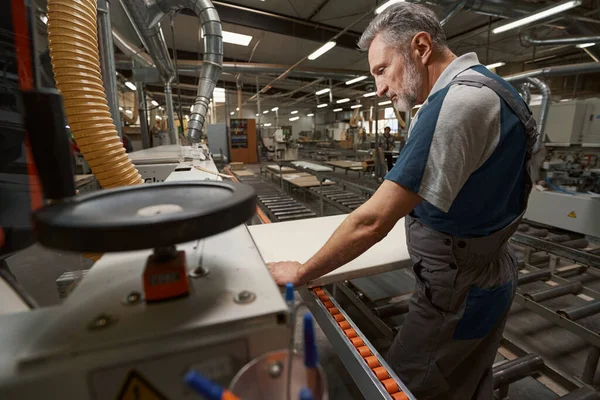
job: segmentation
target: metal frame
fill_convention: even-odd
[[[600,256],[576,249],[564,246],[558,243],[550,242],[546,241],[546,240],[516,232],[511,238],[510,241],[516,244],[532,247],[539,251],[544,251],[577,263],[600,269]]]
[[[367,365],[325,307],[321,302],[317,300],[315,295],[305,288],[297,290],[317,322],[325,334],[347,370],[365,397],[370,400],[382,399],[393,400],[390,395]],[[329,297],[329,299],[340,312],[346,320],[362,339],[365,345],[369,347],[373,354],[396,382],[410,400],[417,400],[373,346],[364,336],[358,328],[327,290],[323,289]]]
[[[385,337],[390,339],[394,337],[395,335],[394,331],[380,318],[373,314],[372,310],[361,300],[355,295],[349,287],[348,288],[345,282],[341,284],[334,284],[334,288],[338,291],[342,293],[373,325],[378,331],[382,333]]]

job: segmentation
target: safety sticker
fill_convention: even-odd
[[[573,218],[577,218],[576,213],[573,211],[569,213],[568,216],[568,217]]]
[[[124,383],[116,400],[169,400],[155,388],[144,378],[136,371],[132,369],[129,373]]]

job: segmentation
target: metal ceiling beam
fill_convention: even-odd
[[[341,29],[337,27],[303,20],[282,15],[223,2],[221,1],[212,1],[218,12],[221,21],[223,22],[298,38],[318,42],[323,42],[338,33]],[[352,31],[348,31],[337,39],[337,46],[353,49],[357,49],[357,42],[360,37],[360,33]],[[186,9],[181,12],[186,15],[195,16],[191,11]]]
[[[318,13],[331,1],[329,0],[324,0],[323,2],[316,7],[307,19],[307,21],[309,21],[313,18],[318,15]]]

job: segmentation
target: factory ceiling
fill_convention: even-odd
[[[342,0],[235,0],[231,1],[214,1],[225,31],[252,36],[247,46],[224,43],[225,60],[231,63],[252,63],[291,66],[304,58],[336,35],[337,46],[313,61],[304,60],[299,66],[304,69],[352,70],[358,75],[368,75],[367,56],[356,50],[356,43],[361,33],[374,15],[374,9],[386,1]],[[600,35],[600,0],[583,0],[579,6],[519,28],[494,35],[493,29],[509,21],[560,3],[556,1],[467,0],[459,1],[420,1],[431,8],[442,18],[449,18],[444,26],[451,49],[458,55],[475,51],[483,64],[506,63],[495,71],[502,76],[549,66],[586,62],[600,58],[600,44],[583,49],[569,44],[534,46],[524,39],[524,35],[539,39]],[[224,72],[221,77],[222,86],[232,91],[241,88],[245,104],[256,104],[256,88],[263,89],[261,101],[265,107],[290,105],[316,108],[317,101],[314,92],[333,84],[332,99],[348,98],[373,103],[377,98],[363,99],[362,94],[373,90],[373,82],[370,78],[352,85],[345,85],[342,79],[329,79],[291,73],[283,79],[272,82],[281,74],[281,70],[267,71],[263,69],[256,72],[232,73]],[[198,18],[185,11],[163,23],[164,36],[172,54],[176,51],[179,64],[201,60],[203,49]],[[575,77],[554,77],[550,83],[556,97],[597,95],[599,75],[592,74]],[[113,26],[133,43],[140,44],[119,2],[112,0],[111,7]],[[180,83],[190,86],[182,89],[191,93],[197,73],[188,71],[180,74]],[[149,86],[152,92],[159,91],[160,86]],[[38,4],[44,7],[44,0],[39,0]],[[131,73],[124,69],[124,77]]]

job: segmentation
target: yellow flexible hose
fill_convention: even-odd
[[[126,153],[116,131],[105,96],[99,60],[96,9],[96,0],[48,0],[48,32],[50,53],[56,84],[63,97],[68,123],[82,154],[102,187],[107,188],[143,183],[142,178]]]

